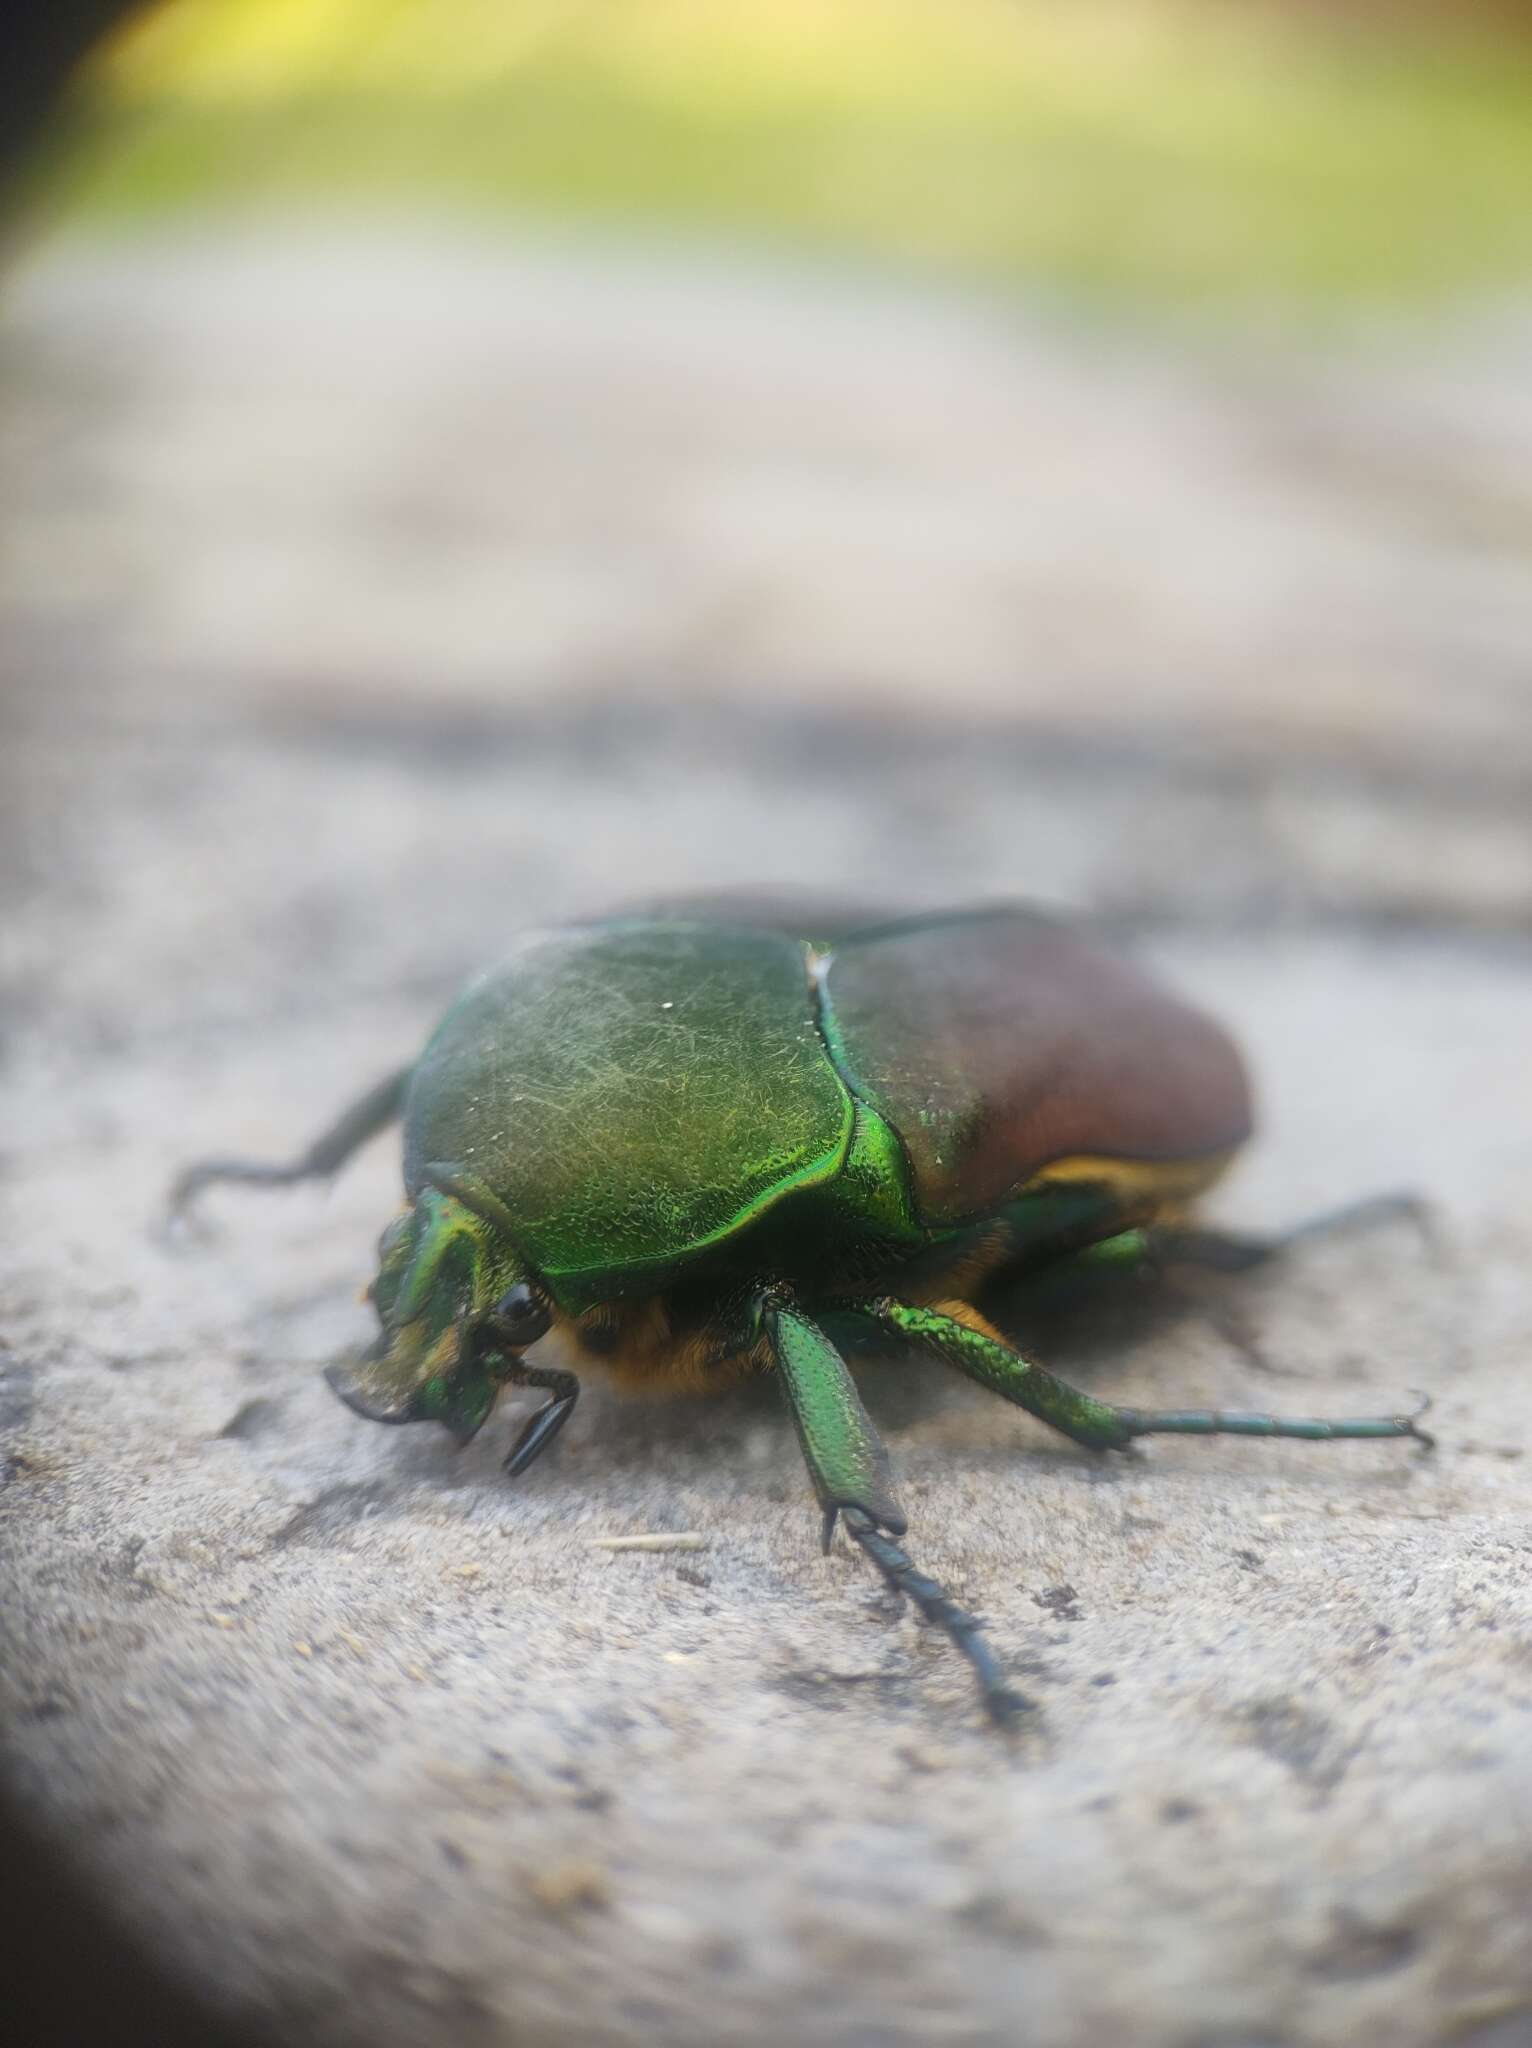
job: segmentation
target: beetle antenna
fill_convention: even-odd
[[[877,1567],[891,1589],[908,1598],[926,1620],[941,1629],[972,1666],[987,1712],[995,1723],[1005,1727],[1036,1704],[1008,1686],[978,1620],[954,1602],[940,1584],[918,1569],[900,1545],[881,1531],[863,1510],[849,1505],[840,1511],[848,1532]]]

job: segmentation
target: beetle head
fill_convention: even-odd
[[[379,1244],[379,1272],[368,1291],[382,1326],[374,1344],[356,1360],[329,1368],[325,1376],[338,1395],[356,1411],[381,1422],[437,1420],[465,1444],[487,1420],[503,1381],[506,1360],[549,1328],[550,1316],[516,1256],[493,1225],[454,1196],[429,1187],[384,1232]]]

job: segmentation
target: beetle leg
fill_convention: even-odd
[[[829,1539],[836,1515],[854,1507],[897,1537],[905,1531],[906,1519],[894,1493],[890,1461],[839,1352],[814,1322],[779,1298],[763,1300],[760,1313],[780,1381],[785,1389],[807,1468],[825,1517],[824,1535]]]
[[[855,1541],[877,1566],[890,1587],[911,1600],[926,1620],[940,1627],[973,1667],[988,1713],[1002,1723],[1027,1703],[1007,1688],[977,1620],[954,1602],[937,1582],[919,1571],[897,1541],[907,1523],[894,1495],[889,1460],[842,1357],[815,1323],[774,1295],[760,1302],[759,1312],[796,1427],[800,1443],[823,1514],[822,1537],[827,1550],[838,1515]]]
[[[502,1368],[504,1378],[511,1385],[540,1387],[548,1390],[550,1399],[533,1412],[524,1424],[504,1462],[504,1469],[509,1477],[519,1476],[537,1459],[562,1428],[574,1410],[580,1390],[580,1382],[574,1373],[562,1368],[533,1366],[517,1361]]]
[[[864,1511],[850,1506],[842,1511],[846,1529],[881,1572],[889,1587],[909,1599],[928,1622],[940,1627],[968,1660],[976,1676],[987,1712],[1002,1726],[1034,1704],[1006,1684],[979,1621],[953,1601],[940,1584],[916,1568],[902,1546],[878,1529]]]
[[[1334,1235],[1366,1230],[1402,1219],[1412,1223],[1430,1251],[1440,1254],[1435,1210],[1424,1198],[1402,1190],[1362,1199],[1312,1216],[1282,1231],[1267,1235],[1229,1232],[1194,1224],[1136,1224],[1061,1253],[1070,1270],[1125,1269],[1193,1265],[1224,1273],[1246,1272],[1306,1243]],[[1060,1254],[1051,1253],[1052,1271],[1060,1269]]]
[[[1434,1449],[1436,1438],[1418,1424],[1431,1405],[1429,1397],[1421,1397],[1410,1413],[1387,1417],[1315,1418],[1281,1417],[1263,1413],[1207,1410],[1140,1410],[1122,1407],[1113,1410],[1126,1439],[1153,1434],[1230,1435],[1322,1441],[1412,1438],[1427,1450]]]
[[[172,1184],[167,1203],[169,1221],[181,1219],[204,1187],[221,1182],[285,1185],[334,1173],[365,1143],[399,1117],[413,1067],[404,1067],[385,1077],[346,1110],[300,1157],[283,1165],[237,1159],[209,1159],[184,1168]]]
[[[847,1306],[909,1339],[1074,1440],[1092,1449],[1121,1449],[1138,1436],[1161,1433],[1207,1435],[1226,1434],[1319,1441],[1411,1437],[1430,1448],[1434,1440],[1417,1426],[1423,1407],[1406,1416],[1357,1418],[1289,1418],[1233,1411],[1197,1410],[1141,1410],[1108,1404],[1086,1394],[1013,1351],[970,1310],[964,1312],[969,1319],[884,1297]]]
[[[972,1322],[935,1309],[915,1306],[887,1296],[848,1304],[856,1312],[929,1351],[983,1385],[1078,1442],[1095,1449],[1120,1448],[1129,1440],[1115,1408],[1078,1390],[1014,1351],[986,1328],[971,1310]]]
[[[1427,1200],[1406,1191],[1397,1191],[1361,1199],[1312,1216],[1282,1231],[1267,1235],[1229,1232],[1194,1224],[1140,1224],[1070,1251],[1064,1255],[1070,1268],[1095,1270],[1104,1267],[1126,1269],[1192,1265],[1223,1273],[1242,1273],[1281,1256],[1298,1246],[1334,1235],[1363,1231],[1404,1219],[1413,1225],[1429,1250],[1440,1253],[1435,1211]]]
[[[1270,1236],[1229,1233],[1198,1227],[1157,1227],[1143,1232],[1146,1253],[1166,1264],[1193,1264],[1224,1272],[1246,1271],[1305,1243],[1335,1235],[1367,1230],[1401,1220],[1412,1223],[1429,1252],[1440,1254],[1436,1212],[1426,1199],[1407,1191],[1396,1191],[1361,1199],[1318,1214]]]

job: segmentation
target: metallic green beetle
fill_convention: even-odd
[[[1019,1706],[975,1620],[910,1561],[888,1459],[840,1353],[847,1342],[879,1336],[926,1350],[1085,1446],[1107,1451],[1154,1432],[1334,1438],[1423,1437],[1411,1416],[1322,1421],[1215,1412],[1126,1410],[1085,1395],[1019,1355],[973,1304],[983,1283],[1067,1258],[1142,1255],[1151,1244],[1228,1264],[1252,1262],[1272,1247],[1164,1228],[1221,1172],[1252,1126],[1240,1055],[1217,1025],[1066,925],[1015,904],[891,919],[844,908],[720,899],[682,902],[530,935],[449,1009],[416,1063],[380,1084],[291,1165],[211,1160],[181,1175],[176,1207],[214,1180],[287,1182],[332,1172],[369,1137],[402,1114],[407,1208],[384,1231],[372,1294],[382,1331],[363,1361],[327,1375],[348,1404],[379,1421],[438,1420],[467,1442],[508,1384],[547,1391],[506,1462],[523,1472],[570,1416],[580,1388],[575,1371],[526,1356],[547,1332],[630,1382],[713,1386],[740,1372],[774,1368],[791,1409],[829,1543],[838,1520],[896,1589],[963,1651],[997,1720]]]

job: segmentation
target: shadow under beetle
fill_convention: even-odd
[[[528,935],[449,1009],[417,1061],[377,1086],[291,1165],[209,1160],[179,1177],[174,1209],[217,1180],[283,1183],[331,1173],[383,1126],[402,1116],[406,1209],[383,1232],[371,1295],[382,1331],[363,1359],[326,1375],[352,1408],[381,1421],[437,1420],[466,1443],[508,1383],[547,1391],[505,1462],[522,1473],[569,1418],[580,1390],[576,1372],[526,1355],[550,1329],[630,1383],[713,1386],[741,1373],[774,1368],[791,1410],[830,1546],[837,1519],[893,1586],[964,1653],[996,1720],[1020,1708],[977,1622],[910,1561],[889,1461],[838,1348],[868,1336],[918,1346],[1092,1450],[1119,1450],[1148,1433],[1342,1439],[1423,1436],[1413,1415],[1332,1420],[1118,1407],[1085,1395],[1018,1354],[973,1305],[982,1284],[1060,1262],[1186,1257],[1229,1267],[1255,1263],[1279,1245],[1175,1227],[1185,1205],[1218,1177],[1252,1129],[1248,1080],[1223,1029],[1069,927],[1025,906],[1005,905],[888,919],[836,906],[706,898]]]

